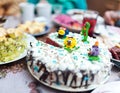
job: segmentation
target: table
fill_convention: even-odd
[[[0,79],[0,93],[32,93],[31,90],[32,89],[28,86],[30,82],[36,82],[37,86],[36,89],[39,90],[40,93],[67,93],[67,92],[66,92],[55,90],[41,84],[32,77],[27,68],[27,66],[25,58],[22,59],[15,62],[4,65],[0,65],[0,76],[3,76]],[[120,80],[120,69],[115,66],[113,66],[111,71],[111,75],[108,81],[106,82],[117,81],[115,80]],[[36,37],[36,39],[41,40],[45,42],[45,40],[47,36],[48,35],[42,35],[44,36]],[[55,29],[53,26],[50,31],[50,33],[55,31]],[[92,91],[87,91],[89,92],[82,92],[85,93],[89,93]],[[69,91],[68,93],[71,93]]]

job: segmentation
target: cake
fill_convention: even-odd
[[[93,85],[98,85],[104,82],[106,78],[110,75],[111,64],[110,61],[111,55],[109,51],[105,45],[101,42],[91,37],[89,37],[88,36],[87,41],[83,41],[84,36],[79,34],[70,32],[66,34],[66,32],[59,31],[54,33],[49,34],[49,35],[45,43],[41,41],[31,42],[31,46],[29,50],[28,51],[27,58],[28,66],[31,70],[35,77],[37,77],[37,79],[51,86],[54,85],[61,85],[66,87],[67,88],[83,88],[87,89],[89,87]],[[72,46],[69,45],[72,44]],[[62,27],[61,30],[63,29]],[[62,36],[63,34],[63,38]],[[67,45],[66,43],[67,41]]]

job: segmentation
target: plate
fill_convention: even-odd
[[[25,57],[27,53],[27,48],[26,48],[22,54],[19,54],[21,55],[13,60],[5,62],[0,62],[0,65],[7,64],[13,62],[14,62],[21,59]],[[29,47],[30,45],[31,40],[32,41],[35,41],[36,40],[32,35],[26,34],[24,35],[26,36],[25,40],[27,43],[27,47]]]
[[[96,88],[101,85],[103,85],[109,78],[109,74],[108,77],[104,78],[106,79],[98,85],[99,84],[87,86],[89,87],[87,89],[83,87],[81,88],[72,88],[62,85],[58,85],[54,84],[50,85],[44,82],[39,80],[39,77],[38,77],[34,74],[32,69],[30,69],[30,62],[27,62],[27,65],[28,69],[32,76],[42,84],[53,89],[67,92],[73,92],[71,93],[78,92],[83,92],[90,91]]]
[[[113,64],[119,68],[120,68],[120,60],[117,60],[113,58],[112,57],[111,61]]]
[[[43,22],[46,24],[45,29],[45,30],[39,33],[33,34],[31,35],[36,36],[41,36],[46,34],[50,32],[50,27],[51,29],[50,22],[44,17],[37,17],[33,20],[40,23]]]
[[[35,34],[31,34],[31,35],[36,36],[41,36],[46,34],[50,32],[50,27],[46,26],[45,27],[45,31],[43,31],[39,33]]]

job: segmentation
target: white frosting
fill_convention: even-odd
[[[101,61],[89,61],[88,58],[88,51],[96,41],[97,40],[89,37],[88,36],[88,41],[91,43],[85,44],[85,43],[80,40],[82,40],[82,36],[80,34],[72,33],[70,31],[70,36],[76,37],[77,41],[77,46],[80,46],[80,48],[76,50],[71,53],[70,53],[62,48],[58,48],[48,44],[44,43],[40,41],[32,43],[32,47],[33,46],[31,50],[33,51],[33,56],[37,59],[41,60],[45,64],[48,71],[62,70],[63,71],[67,69],[68,69],[76,73],[79,75],[80,70],[92,71],[94,73],[98,73],[96,72],[105,68],[105,65],[107,68],[105,69],[109,69],[110,65],[110,60],[111,56],[107,48],[103,43],[99,41],[100,55],[99,54],[100,60]],[[55,33],[51,33],[49,36],[49,38],[61,45],[63,46],[63,41],[65,40],[57,38],[57,32]]]

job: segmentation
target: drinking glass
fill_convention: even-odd
[[[90,27],[88,33],[89,36],[92,37],[93,37],[94,31],[95,25],[96,27],[97,18],[99,14],[97,11],[90,10],[86,10],[85,12],[84,10],[83,19],[83,25],[87,22],[91,23],[90,24]]]

